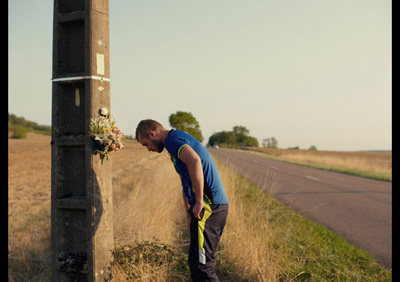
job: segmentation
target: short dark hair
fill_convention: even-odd
[[[148,137],[148,132],[151,131],[155,131],[157,132],[163,129],[163,126],[158,122],[154,120],[150,119],[148,119],[140,121],[136,129],[135,139],[138,140],[138,136],[142,137],[140,138]]]

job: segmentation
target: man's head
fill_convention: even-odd
[[[149,119],[140,121],[136,129],[136,140],[150,151],[154,151],[160,153],[164,150],[164,141],[159,137],[159,133],[166,130],[161,124],[154,120]]]

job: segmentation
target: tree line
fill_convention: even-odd
[[[240,146],[258,146],[258,139],[249,135],[249,131],[246,127],[242,126],[234,126],[232,131],[223,131],[215,133],[209,138],[207,145],[210,146],[232,147],[232,148]],[[175,129],[182,130],[187,132],[197,139],[198,141],[203,142],[204,139],[201,132],[199,124],[195,117],[189,112],[178,111],[177,113],[171,114],[169,118],[170,126]]]
[[[217,132],[210,136],[207,145],[213,147],[215,146],[233,148],[247,146],[259,147],[258,139],[249,135],[250,131],[244,126],[234,126],[231,131],[223,131]],[[175,129],[186,131],[194,137],[201,142],[203,142],[203,137],[201,132],[199,123],[193,115],[189,112],[178,111],[178,112],[171,114],[169,118],[170,126]],[[262,147],[271,148],[278,148],[278,140],[274,137],[269,138],[264,138],[262,141]],[[313,144],[308,150],[318,150]],[[287,148],[290,149],[300,149],[299,147]]]
[[[26,138],[27,132],[33,132],[50,135],[51,133],[51,126],[45,125],[39,125],[38,123],[31,121],[27,120],[23,117],[19,117],[14,114],[12,114],[8,113],[8,131],[13,133],[12,134],[12,138],[22,139]]]
[[[239,125],[233,127],[232,131],[223,131],[217,132],[210,136],[207,145],[212,147],[215,146],[233,148],[247,146],[251,146],[258,147],[259,145],[258,139],[249,135],[250,131],[244,126]],[[45,125],[39,125],[38,123],[27,120],[23,117],[19,117],[14,114],[8,113],[8,131],[12,133],[12,138],[26,138],[27,132],[33,132],[51,135],[51,126]],[[195,117],[190,112],[178,111],[169,116],[169,122],[171,127],[178,130],[182,130],[187,132],[202,143],[204,140],[199,123]],[[273,148],[278,148],[278,140],[274,137],[269,138],[264,138],[262,141],[262,147]],[[126,139],[133,139],[133,135],[127,135]],[[317,150],[315,146],[311,146],[308,150]],[[299,149],[298,147],[288,149]]]

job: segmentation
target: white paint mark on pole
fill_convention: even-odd
[[[78,108],[80,105],[80,97],[79,88],[75,88],[75,104]]]

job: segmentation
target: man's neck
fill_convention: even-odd
[[[158,134],[157,132],[157,137],[163,142],[165,142],[165,140],[168,136],[169,132],[169,130],[164,130],[160,131]]]

